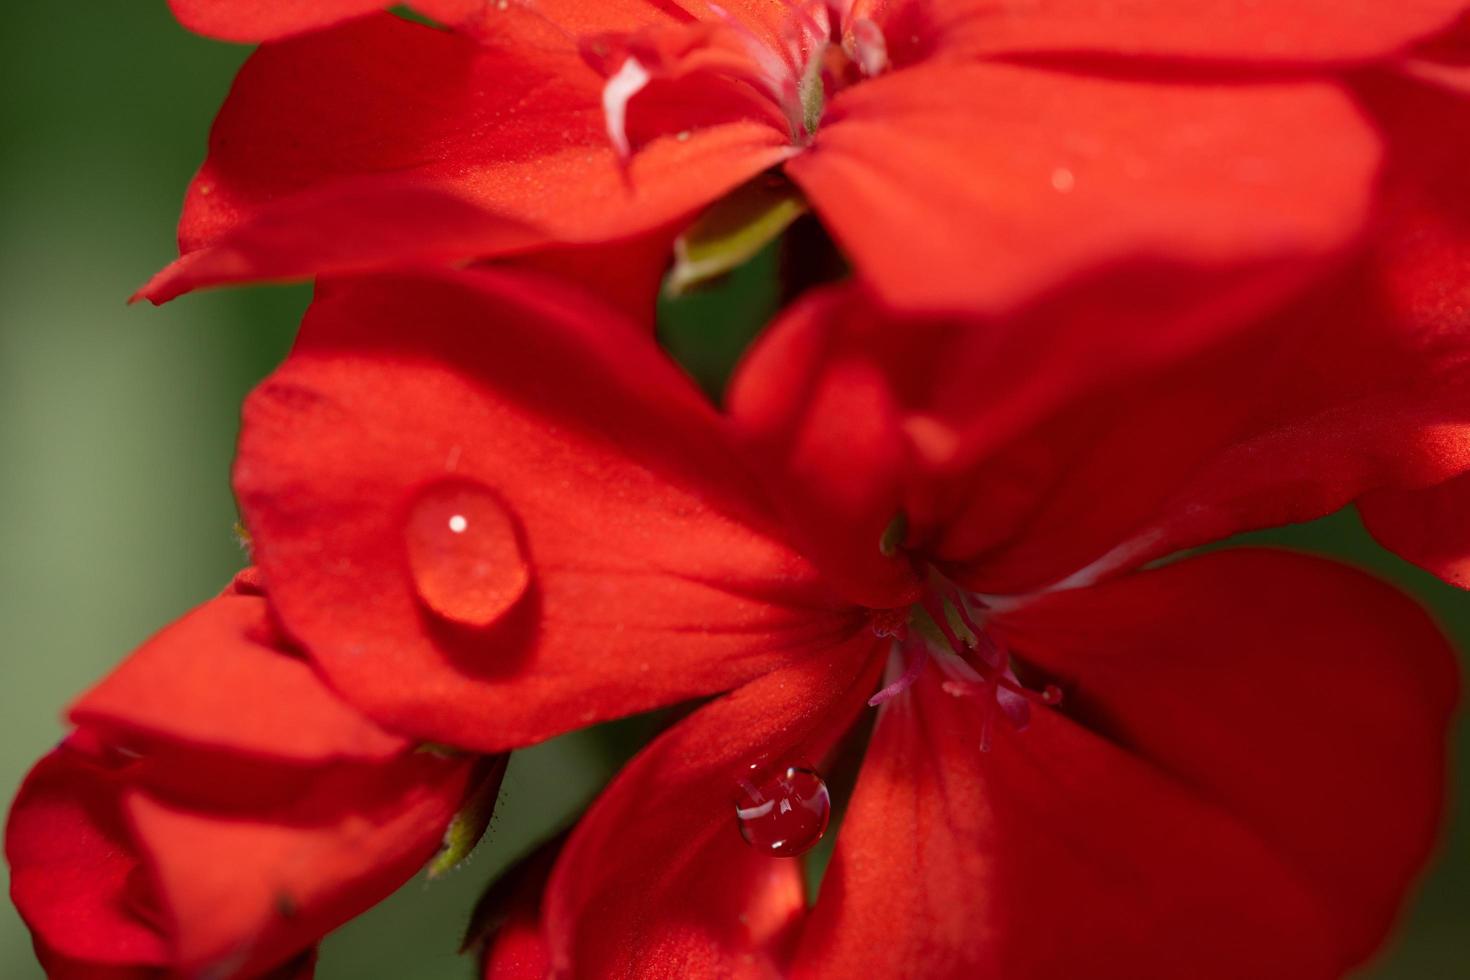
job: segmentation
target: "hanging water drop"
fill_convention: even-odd
[[[434,613],[457,624],[484,628],[497,620],[519,599],[529,585],[530,575],[514,517],[495,492],[469,481],[447,481],[431,485],[420,492],[411,505],[404,530],[408,567],[419,598]]]
[[[811,849],[822,837],[828,825],[831,809],[830,795],[822,777],[812,769],[795,766],[771,768],[752,766],[746,778],[741,782],[735,810],[740,833],[749,846],[774,856],[796,857]]]

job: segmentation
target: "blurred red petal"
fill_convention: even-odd
[[[107,733],[109,737],[136,749],[151,746],[234,753],[289,764],[318,765],[338,760],[383,761],[403,752],[410,744],[378,727],[331,692],[307,662],[283,651],[264,598],[251,596],[226,596],[210,601],[154,636],[75,704],[70,715],[77,724]]]
[[[328,769],[316,776],[308,790],[286,803],[263,810],[242,799],[236,809],[201,810],[143,790],[130,791],[125,804],[139,847],[146,857],[172,935],[177,963],[184,972],[219,970],[247,973],[273,967],[387,896],[431,858],[465,793],[470,766],[421,753],[373,767]]]
[[[126,972],[160,967],[170,961],[166,940],[133,906],[132,894],[141,863],[125,826],[121,808],[122,777],[71,743],[65,742],[35,765],[12,805],[5,835],[5,852],[11,871],[11,898],[36,939],[39,953],[67,969],[99,972],[109,965]]]
[[[1016,54],[1097,55],[1295,65],[1314,62],[1340,63],[1387,58],[1454,24],[1468,8],[1464,0],[1420,0],[1389,5],[1363,0],[1350,4],[1325,0],[1281,0],[1267,5],[1247,0],[1196,0],[1185,5],[1169,0],[1059,0],[1008,8],[989,0],[961,0],[931,8],[917,22],[929,19],[944,48],[966,54]]]
[[[1365,526],[1380,543],[1410,561],[1461,588],[1470,588],[1470,475],[1462,475],[1444,483],[1418,490],[1383,491],[1365,496],[1358,504]]]
[[[943,313],[1007,311],[1068,279],[1114,262],[1145,257],[1205,267],[1276,261],[1306,263],[1351,244],[1363,225],[1379,153],[1376,136],[1342,90],[1322,83],[1190,85],[1112,79],[1011,65],[972,65],[935,62],[892,73],[841,92],[829,107],[813,146],[786,166],[857,266],[889,304]],[[895,228],[926,229],[894,247]]]
[[[313,0],[309,3],[283,3],[278,0],[169,0],[169,6],[182,25],[192,31],[225,40],[251,43],[268,40],[327,26],[386,7],[389,0]]]

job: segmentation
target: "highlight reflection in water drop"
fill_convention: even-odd
[[[823,778],[812,769],[796,766],[777,767],[773,769],[752,766],[747,778],[742,781],[736,803],[736,816],[741,836],[751,847],[774,856],[796,857],[811,849],[824,835],[830,818],[831,804],[829,792]]]
[[[480,628],[492,624],[522,596],[530,581],[530,570],[518,536],[515,519],[495,492],[473,482],[458,480],[435,483],[421,491],[410,507],[404,532],[408,565],[418,597],[437,615],[461,625]]]

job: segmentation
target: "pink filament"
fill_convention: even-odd
[[[916,682],[928,657],[927,650],[922,639],[913,630],[907,630],[902,640],[901,649],[905,664],[904,674],[875,694],[868,702],[869,706],[877,707],[907,690]]]

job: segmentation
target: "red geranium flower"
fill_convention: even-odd
[[[311,975],[315,943],[326,933],[384,898],[433,856],[468,795],[493,803],[504,759],[485,764],[415,752],[414,744],[375,725],[334,696],[303,660],[285,649],[249,572],[224,593],[158,634],[71,709],[78,729],[34,768],[14,803],[6,833],[13,899],[34,935],[38,954],[50,976],[245,976],[295,979]],[[451,859],[468,845],[456,835]]]
[[[1091,272],[1129,272],[1094,301],[1131,302],[1187,269],[1206,293],[1281,293],[1356,239],[1363,228],[1380,154],[1378,137],[1335,78],[1343,68],[1390,57],[1450,24],[1464,0],[1430,0],[1344,13],[1324,0],[1179,4],[1158,0],[1009,5],[963,0],[788,2],[427,2],[414,5],[456,28],[453,34],[379,14],[263,46],[245,66],[215,125],[208,158],[190,190],[179,234],[184,256],[142,291],[157,302],[199,285],[515,253],[549,244],[658,242],[638,264],[640,283],[661,271],[671,236],[697,209],[770,167],[782,167],[885,301],[907,307],[995,312]],[[233,37],[269,37],[333,22],[379,4],[339,3],[288,10],[278,5],[175,0],[186,22]]]
[[[1068,330],[1013,353],[964,322],[879,323],[855,286],[812,294],[775,326],[739,373],[726,424],[633,327],[508,273],[406,276],[324,286],[290,359],[248,400],[235,485],[281,620],[346,697],[395,730],[493,752],[659,704],[732,690],[668,732],[627,769],[572,835],[546,893],[545,936],[553,964],[583,976],[797,973],[923,975],[1337,975],[1379,943],[1438,822],[1445,727],[1455,692],[1453,660],[1423,612],[1385,585],[1327,561],[1260,551],[1223,552],[1137,573],[1141,562],[1245,528],[1313,516],[1446,463],[1403,437],[1466,417],[1461,403],[1423,396],[1424,382],[1448,379],[1464,393],[1463,363],[1306,305],[1256,337],[1239,336],[1172,371],[1073,386],[1101,344]],[[820,767],[870,701],[883,706],[823,895],[808,918],[796,868],[771,857],[811,843],[826,821]],[[1321,330],[1350,328],[1313,360]]]

